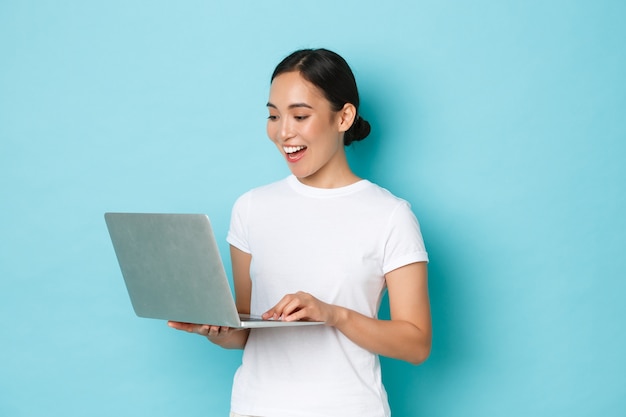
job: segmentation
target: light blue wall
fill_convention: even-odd
[[[110,210],[210,213],[227,258],[225,238],[231,204],[246,189],[284,177],[288,170],[264,134],[269,73],[283,56],[295,48],[325,46],[343,54],[355,69],[362,93],[362,114],[372,122],[373,135],[348,151],[356,171],[410,201],[421,222],[431,258],[431,293],[435,334],[432,357],[419,368],[388,359],[382,365],[395,416],[622,416],[626,407],[626,255],[626,122],[626,4],[622,1],[311,1],[110,1],[104,2],[0,1],[0,311],[3,327],[0,346],[0,416],[226,416],[230,386],[241,353],[220,350],[201,339],[169,330],[164,323],[134,317],[101,215]]]

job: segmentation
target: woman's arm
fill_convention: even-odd
[[[276,306],[264,314],[265,318],[272,317],[290,321],[302,319],[324,321],[327,325],[335,327],[356,344],[374,353],[418,364],[426,360],[430,353],[432,338],[431,318],[427,280],[427,267],[425,261],[407,265],[390,272],[386,276],[390,306],[391,320],[380,320],[368,317],[347,308],[324,303],[309,294],[301,292],[285,296]]]
[[[175,322],[171,321],[167,324],[173,328],[199,334],[205,336],[212,342],[226,349],[244,349],[249,333],[249,329],[234,329],[222,326],[215,326],[207,324],[198,324]],[[251,284],[249,273],[251,259],[251,255],[244,252],[232,246],[230,247],[236,303],[237,309],[239,313],[249,314],[250,310]]]

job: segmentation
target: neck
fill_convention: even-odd
[[[298,180],[305,185],[317,188],[324,188],[329,189],[334,188],[338,188],[350,185],[359,181],[361,179],[356,175],[355,175],[347,164],[342,167],[333,169],[331,173],[329,170],[322,169],[314,174],[306,177],[298,177]]]

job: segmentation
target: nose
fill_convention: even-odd
[[[278,144],[281,144],[286,142],[290,139],[296,136],[296,129],[292,121],[291,121],[286,117],[279,117],[274,119],[270,118],[267,123],[266,127],[266,131],[269,138],[274,142]]]
[[[293,125],[287,116],[282,118],[278,120],[278,138],[282,141],[286,141],[294,136],[295,136]]]

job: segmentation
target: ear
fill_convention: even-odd
[[[346,103],[343,107],[338,113],[338,127],[340,132],[345,132],[351,127],[355,120],[356,116],[356,107],[350,103]]]

